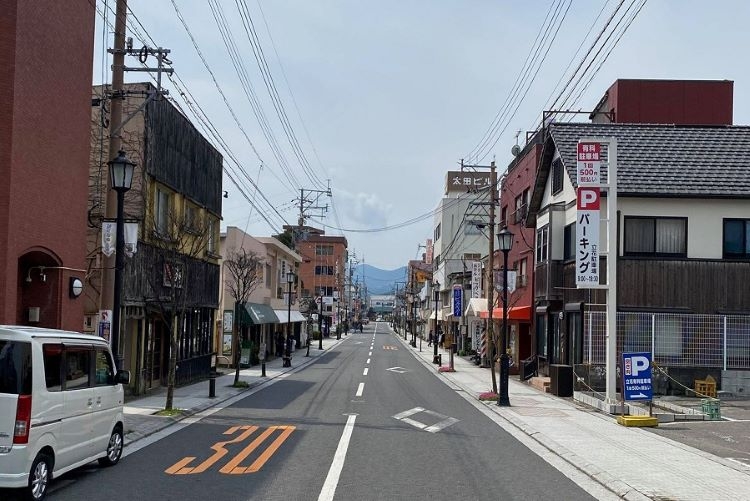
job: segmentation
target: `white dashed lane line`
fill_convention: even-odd
[[[360,397],[362,396],[365,384],[363,381],[361,384],[360,382],[355,396]]]
[[[368,375],[369,369],[367,368],[365,368],[363,372],[363,376],[367,376]]]

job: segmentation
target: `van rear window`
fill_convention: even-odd
[[[32,369],[31,344],[27,342],[23,342],[4,340],[0,340],[0,393],[23,395],[31,394],[32,384]]]

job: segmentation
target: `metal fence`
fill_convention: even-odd
[[[622,352],[651,352],[655,363],[667,367],[707,367],[725,369],[750,369],[750,316],[621,312],[617,316],[617,361],[621,359]],[[592,364],[604,364],[606,344],[606,313],[589,311],[584,314],[583,342],[583,357],[585,362]]]

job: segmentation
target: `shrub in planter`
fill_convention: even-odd
[[[499,395],[495,392],[491,391],[487,391],[487,392],[480,393],[478,397],[480,401],[497,400],[498,396]]]
[[[438,372],[455,372],[455,370],[449,366],[441,366],[438,368]]]

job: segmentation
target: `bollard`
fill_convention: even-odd
[[[212,374],[209,379],[209,398],[215,398],[216,396],[216,380],[215,375]]]

